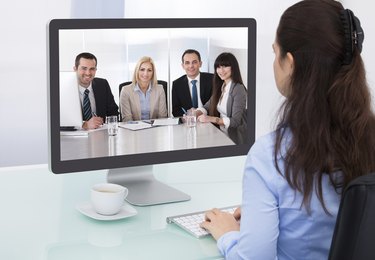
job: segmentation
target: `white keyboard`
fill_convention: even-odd
[[[207,211],[202,211],[200,212],[189,213],[187,214],[168,217],[167,217],[166,221],[170,224],[173,223],[177,225],[185,230],[197,238],[200,238],[205,236],[210,235],[210,233],[204,229],[199,226],[205,219],[205,212]],[[228,207],[222,208],[220,210],[233,214],[233,213],[238,206],[232,206]]]

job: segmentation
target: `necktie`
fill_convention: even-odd
[[[92,116],[91,106],[89,98],[89,92],[90,92],[87,88],[84,92],[83,105],[83,119],[84,121],[88,121]]]
[[[198,106],[198,102],[197,89],[196,84],[197,80],[193,80],[191,81],[192,85],[192,106],[195,108],[199,107]]]

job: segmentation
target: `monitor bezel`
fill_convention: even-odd
[[[252,18],[174,18],[152,19],[128,19],[52,19],[48,25],[47,51],[48,91],[49,159],[49,167],[53,174],[95,170],[148,165],[185,161],[207,159],[227,157],[245,155],[255,141],[255,112],[256,90],[256,21]],[[248,27],[248,49],[247,53],[248,67],[247,82],[248,96],[247,109],[248,143],[226,146],[211,147],[137,154],[101,157],[72,160],[61,160],[60,127],[59,72],[59,30],[73,29],[124,29],[181,28],[211,28],[224,27]]]

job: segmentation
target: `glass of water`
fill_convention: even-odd
[[[186,114],[185,117],[187,127],[195,127],[196,125],[196,113],[195,109],[189,109]]]
[[[111,136],[116,136],[118,132],[118,117],[116,116],[108,116],[107,115],[106,120],[108,135]]]

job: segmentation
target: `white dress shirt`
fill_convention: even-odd
[[[230,90],[231,90],[232,81],[231,81],[226,84],[224,82],[222,89],[222,94],[220,99],[217,105],[217,109],[220,114],[220,119],[221,117],[225,125],[220,125],[220,129],[227,134],[228,133],[228,129],[230,125],[230,118],[227,117],[227,104]]]

